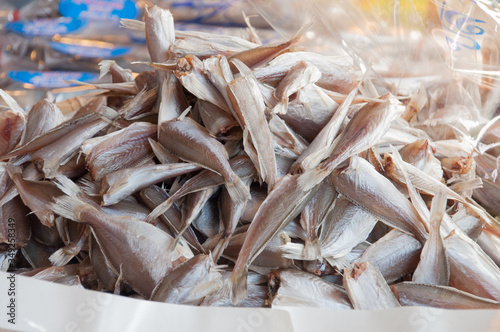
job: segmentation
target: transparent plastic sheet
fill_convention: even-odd
[[[500,66],[500,41],[498,31],[500,20],[500,7],[497,1],[481,0],[476,1],[470,0],[354,0],[350,1],[334,0],[330,1],[322,0],[301,1],[297,0],[283,1],[251,0],[256,9],[283,38],[288,39],[303,27],[306,21],[312,24],[304,33],[305,45],[310,51],[331,55],[347,54],[353,61],[354,66],[362,72],[370,67],[387,82],[395,84],[395,92],[402,94],[409,93],[419,87],[421,83],[445,79],[453,80],[459,83],[455,95],[460,95],[466,104],[468,99],[475,100],[472,120],[476,126],[495,116],[496,104],[491,101],[498,97]],[[483,100],[477,100],[478,92]],[[273,14],[280,11],[280,15]]]
[[[18,294],[16,298],[18,326],[9,325],[2,320],[0,327],[17,331],[110,331],[168,329],[179,331],[190,331],[198,329],[224,331],[258,331],[262,330],[285,331],[307,331],[319,329],[330,329],[334,325],[336,329],[383,331],[496,331],[500,330],[500,312],[491,310],[471,311],[455,311],[426,308],[406,308],[382,311],[356,311],[348,312],[309,308],[242,309],[214,308],[201,308],[154,303],[62,286],[28,278],[16,277]],[[431,80],[444,76],[461,84],[449,84],[450,96],[456,96],[459,104],[465,105],[467,113],[477,107],[477,113],[482,109],[474,93],[474,84],[462,84],[466,76],[470,81],[481,76],[478,71],[478,52],[470,53],[475,61],[469,62],[460,57],[456,49],[450,49],[441,24],[437,7],[431,7],[432,13],[422,14],[417,7],[394,6],[386,7],[382,2],[359,7],[347,1],[338,1],[340,6],[331,8],[331,12],[318,14],[320,2],[306,10],[308,2],[298,2],[296,7],[289,6],[291,14],[299,15],[287,25],[272,24],[285,38],[289,38],[307,22],[321,17],[305,34],[309,48],[321,53],[352,57],[355,65],[361,72],[369,66],[374,69],[383,79],[394,83],[399,91],[406,89],[410,91],[424,80]],[[9,286],[8,274],[0,273],[0,292],[6,293]],[[471,65],[471,73],[456,65],[463,63]],[[478,114],[475,123],[482,119]],[[134,317],[129,320],[122,317]]]
[[[27,277],[16,276],[13,280],[8,273],[0,272],[0,290],[2,294],[0,305],[4,311],[0,320],[0,330],[5,331],[41,332],[50,331],[74,332],[79,331],[107,332],[116,331],[153,331],[164,330],[180,332],[187,331],[249,332],[254,331],[291,332],[327,331],[332,329],[349,331],[366,330],[377,332],[437,332],[446,331],[463,332],[468,331],[491,332],[500,330],[500,312],[496,310],[449,310],[421,307],[410,307],[381,311],[337,311],[314,308],[282,307],[271,309],[196,307],[161,303],[139,300],[51,283]],[[15,325],[8,322],[8,306],[11,298],[15,300]],[[12,287],[16,294],[11,297],[3,296]]]

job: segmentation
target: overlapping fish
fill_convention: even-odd
[[[422,84],[418,90],[403,92],[388,84],[378,85],[382,79],[369,69],[355,70],[349,57],[317,55],[296,47],[301,35],[281,43],[261,45],[235,37],[175,30],[171,12],[155,6],[146,10],[145,23],[127,20],[124,26],[145,32],[152,68],[135,76],[112,61],[101,62],[101,74],[111,73],[112,83],[95,85],[100,90],[83,106],[62,111],[50,100],[42,100],[26,112],[3,90],[0,95],[5,104],[0,111],[0,262],[4,261],[9,249],[17,252],[15,263],[2,269],[37,278],[156,301],[205,306],[310,306],[341,309],[381,309],[417,305],[445,308],[500,308],[500,221],[500,180],[499,117],[481,119],[482,130],[469,133],[460,120],[466,110],[446,101],[458,89],[463,93],[459,79]],[[480,105],[491,105],[496,94],[478,85]],[[15,248],[9,248],[10,234],[15,234]]]

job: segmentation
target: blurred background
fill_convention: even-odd
[[[2,0],[14,6],[15,7],[20,8],[25,5],[33,1],[34,0]]]

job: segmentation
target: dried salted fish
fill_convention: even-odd
[[[157,283],[171,270],[176,266],[190,258],[191,252],[178,246],[168,250],[174,241],[169,235],[149,224],[132,218],[116,217],[109,216],[99,207],[86,200],[71,181],[60,178],[59,185],[67,195],[56,198],[55,203],[51,206],[57,213],[67,218],[90,225],[98,243],[111,268],[117,274],[123,273],[124,280],[140,294],[149,297]]]
[[[282,270],[274,271],[269,274],[269,302],[273,307],[286,306],[305,306],[338,309],[352,309],[351,303],[344,290],[339,287],[329,283],[317,276],[313,274],[291,268]]]
[[[374,310],[386,309],[390,308],[399,307],[400,305],[380,272],[375,266],[368,262],[356,264],[352,269],[346,269],[344,272],[344,286],[355,309]]]
[[[215,139],[209,135],[205,128],[200,125],[190,118],[184,117],[162,123],[160,130],[160,134],[165,136],[163,140],[160,135],[160,141],[165,148],[179,157],[184,160],[214,171],[222,176],[230,194],[237,201],[243,201],[249,198],[249,192],[247,188],[241,181],[231,168],[228,161],[229,157],[223,145]]]
[[[496,309],[500,308],[500,302],[494,301],[486,298],[482,298],[456,289],[451,287],[430,285],[406,282],[402,282],[391,286],[392,291],[396,296],[401,305],[406,306],[428,306],[449,309]]]
[[[410,305],[424,305],[448,308],[497,308],[500,297],[500,242],[498,157],[498,117],[489,120],[498,104],[496,88],[459,77],[433,77],[426,82],[387,79],[349,52],[348,39],[342,47],[351,55],[334,57],[307,52],[297,45],[302,29],[288,42],[265,45],[231,36],[176,30],[171,12],[152,5],[145,10],[145,22],[125,20],[125,25],[145,33],[151,61],[139,63],[154,69],[135,74],[110,60],[100,62],[101,75],[110,74],[112,82],[86,85],[107,90],[92,92],[56,105],[44,99],[26,113],[2,90],[0,94],[7,105],[0,115],[0,191],[0,269],[7,270],[7,249],[19,256],[9,267],[13,272],[60,283],[144,299],[203,306],[310,306],[345,309],[382,309]],[[14,248],[10,247],[12,229],[16,231]],[[258,41],[257,32],[250,27],[252,41]]]
[[[440,232],[441,223],[445,213],[446,203],[445,193],[441,192],[433,198],[430,215],[430,221],[429,236],[422,249],[420,262],[413,274],[412,280],[417,283],[421,283],[433,285],[440,285],[447,286],[450,278],[449,265],[446,252]]]
[[[420,241],[425,242],[428,235],[425,226],[417,212],[413,206],[399,190],[386,178],[375,170],[373,166],[363,159],[358,157],[352,157],[349,168],[347,168],[334,179],[334,183],[335,189],[357,205],[362,207],[371,213],[380,220],[385,222],[390,226],[417,237]]]
[[[155,288],[150,299],[156,301],[170,303],[185,303],[197,304],[206,297],[215,292],[222,287],[222,277],[217,267],[214,263],[210,255],[197,255],[186,262],[180,265],[162,279]]]

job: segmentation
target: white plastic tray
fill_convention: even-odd
[[[133,299],[120,296],[76,288],[20,276],[15,277],[15,296],[8,296],[9,282],[7,273],[0,272],[0,327],[1,331],[100,332],[165,331],[242,332],[259,331],[288,332],[333,331],[407,332],[434,332],[453,331],[496,332],[500,331],[500,310],[447,310],[419,307],[410,307],[381,311],[342,311],[323,309],[282,307],[278,309],[226,308],[197,307],[167,304]],[[7,306],[11,298],[15,298],[15,325],[8,322]]]

